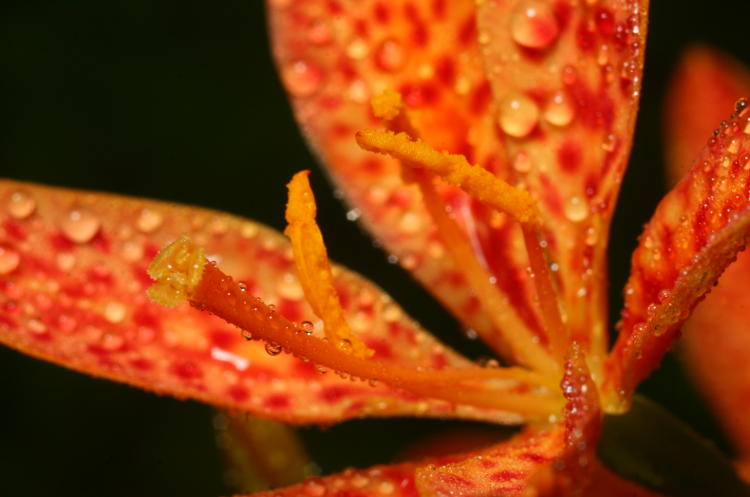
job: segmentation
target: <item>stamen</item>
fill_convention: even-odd
[[[346,353],[326,340],[309,335],[259,300],[248,295],[237,282],[222,272],[212,263],[204,258],[199,280],[195,281],[192,265],[187,266],[173,260],[172,254],[186,254],[194,261],[200,249],[184,238],[177,242],[180,250],[176,251],[171,245],[156,257],[160,266],[170,266],[170,272],[159,271],[157,266],[151,272],[159,279],[150,294],[160,299],[160,290],[169,284],[169,294],[181,295],[195,307],[212,313],[248,332],[257,338],[277,344],[287,351],[325,367],[363,379],[372,379],[426,397],[482,408],[498,409],[530,416],[543,416],[559,411],[563,404],[560,396],[546,379],[534,373],[517,368],[490,368],[470,367],[459,369],[433,370],[420,370],[387,364]],[[530,393],[515,393],[521,390]]]
[[[361,147],[366,150],[387,155],[433,172],[449,183],[461,188],[474,198],[496,210],[506,213],[522,224],[539,225],[540,219],[536,202],[528,192],[516,188],[496,177],[481,167],[471,165],[464,156],[438,151],[420,140],[412,138],[405,133],[394,133],[390,131],[370,130],[363,130],[356,133],[356,140]]]
[[[451,217],[447,214],[444,201],[435,188],[432,173],[409,162],[404,162],[404,171],[409,171],[408,180],[414,183],[420,188],[425,206],[433,220],[446,247],[454,262],[460,267],[498,333],[484,332],[480,335],[492,347],[507,359],[518,364],[523,364],[540,371],[554,372],[559,368],[527,327],[507,304],[492,281],[486,268],[479,261],[465,234]],[[371,100],[374,115],[385,120],[390,130],[397,133],[402,132],[413,138],[418,138],[417,132],[405,111],[400,94],[392,90],[388,90]]]
[[[308,179],[309,171],[301,171],[294,175],[288,186],[289,195],[286,213],[287,226],[285,233],[291,240],[294,259],[298,277],[307,301],[311,306],[314,312],[324,323],[324,330],[329,342],[346,352],[351,353],[359,357],[371,357],[374,351],[366,347],[362,341],[353,334],[347,322],[334,284],[326,248],[319,228],[315,220],[316,212],[316,204]]]
[[[546,259],[544,250],[541,245],[541,237],[539,233],[539,228],[526,225],[522,225],[522,231],[536,290],[540,305],[543,320],[553,355],[561,362],[564,358],[569,342],[567,330],[562,321],[558,304],[559,300],[553,284],[552,276]]]

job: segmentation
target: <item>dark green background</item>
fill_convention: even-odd
[[[294,170],[316,167],[296,130],[268,54],[262,3],[258,0],[209,2],[185,1],[60,1],[6,0],[0,4],[0,111],[7,127],[0,137],[0,174],[12,178],[165,199],[223,209],[281,227],[286,182]],[[0,349],[0,496],[209,496],[229,493],[213,441],[210,409],[191,402],[179,402],[89,378]],[[750,64],[747,0],[700,2],[654,0],[643,98],[631,168],[623,185],[623,200],[616,214],[612,241],[613,301],[617,304],[637,235],[663,191],[659,116],[669,75],[680,52],[689,42],[709,41]],[[312,178],[320,201],[320,220],[334,258],[374,278],[427,327],[449,335],[458,329],[397,267],[390,266],[355,225],[344,220],[344,208],[332,195],[319,172]],[[386,460],[406,433],[417,430],[413,421],[356,422],[322,433],[312,429],[307,436],[326,470]],[[645,386],[645,390],[704,433],[717,437],[711,421],[670,362]],[[438,426],[430,421],[419,425],[430,431]]]

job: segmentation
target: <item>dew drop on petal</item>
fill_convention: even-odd
[[[278,355],[283,351],[283,347],[280,345],[276,343],[271,342],[267,342],[265,345],[265,349],[266,353],[272,356],[274,356]]]
[[[554,93],[545,107],[544,112],[544,117],[546,121],[555,126],[562,127],[566,126],[572,122],[575,112],[575,110],[568,96],[562,91],[558,91]]]
[[[381,69],[389,72],[399,70],[404,66],[406,59],[406,55],[404,50],[402,44],[395,40],[391,39],[387,39],[382,42],[375,51],[375,64]]]
[[[512,163],[515,170],[520,173],[528,173],[531,169],[531,160],[526,152],[520,150],[515,156]]]
[[[301,328],[304,333],[308,335],[312,335],[314,331],[314,326],[312,322],[310,321],[302,321],[300,324]]]
[[[22,191],[17,191],[11,194],[8,205],[8,210],[11,216],[16,219],[24,219],[30,216],[36,208],[36,202],[30,194]]]
[[[77,243],[87,243],[93,239],[101,227],[101,222],[97,217],[85,209],[79,208],[75,208],[70,210],[64,218],[61,224],[61,228],[65,236],[71,241]]]
[[[588,216],[589,212],[588,205],[585,199],[578,196],[572,196],[565,203],[564,209],[565,215],[570,221],[576,222],[584,220]]]
[[[536,0],[530,0],[521,3],[512,14],[510,28],[512,38],[518,44],[527,48],[541,49],[549,47],[557,38],[559,34],[559,26],[554,13],[548,3]]]
[[[499,110],[499,123],[502,130],[508,135],[519,138],[527,136],[534,129],[538,122],[539,115],[539,111],[538,107],[534,101],[525,95],[518,93],[514,93],[509,95],[501,102]]]
[[[321,88],[323,81],[323,73],[321,69],[309,62],[302,60],[297,60],[284,66],[281,72],[282,78],[286,85],[289,92],[296,97],[307,97],[313,95]]]
[[[10,273],[16,269],[20,265],[21,258],[18,252],[9,248],[0,247],[0,274],[5,275]]]
[[[136,226],[138,230],[144,233],[151,233],[157,230],[163,224],[163,217],[161,213],[152,209],[144,208],[140,212],[136,221]]]

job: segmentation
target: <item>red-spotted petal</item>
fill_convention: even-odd
[[[599,409],[597,389],[591,377],[582,352],[577,344],[573,344],[565,362],[565,372],[561,385],[567,401],[562,420],[546,429],[529,428],[510,440],[459,458],[454,461],[442,460],[426,465],[417,471],[416,481],[422,495],[476,497],[491,495],[501,496],[544,495],[551,493],[568,495],[575,490],[583,490],[589,485],[596,458],[595,451],[601,428],[601,413]]]
[[[297,118],[338,185],[377,238],[464,323],[484,334],[493,327],[462,273],[461,262],[454,261],[425,207],[418,186],[404,184],[398,162],[360,150],[353,139],[357,130],[383,125],[373,117],[368,100],[389,88],[400,92],[418,134],[433,147],[460,154],[507,179],[509,173],[496,132],[495,115],[476,40],[474,0],[363,0],[312,0],[303,2],[269,2],[274,51],[284,84],[291,96]],[[508,295],[507,309],[493,311],[510,313],[519,326],[539,329],[538,319],[529,288],[526,257],[519,248],[516,228],[474,203],[461,191],[441,185],[438,192],[473,248],[494,273],[499,288]]]
[[[298,485],[270,491],[254,495],[254,497],[324,497],[333,495],[351,497],[420,497],[414,482],[414,473],[418,465],[414,463],[404,463],[390,466],[377,466],[363,470],[348,469],[340,473],[322,478],[311,478]]]
[[[647,0],[608,0],[593,2],[562,0],[488,0],[478,4],[479,39],[497,110],[497,121],[519,183],[529,189],[538,199],[544,215],[550,254],[558,266],[559,288],[567,313],[567,322],[573,338],[595,354],[592,359],[601,358],[606,350],[606,247],[608,227],[620,183],[629,155],[640,90],[646,27]]]
[[[741,458],[750,458],[750,424],[745,413],[750,407],[750,336],[747,332],[750,297],[747,291],[747,282],[750,275],[750,253],[744,252],[722,275],[717,286],[695,310],[683,327],[684,335],[681,349],[685,365],[722,424]],[[688,169],[693,157],[688,154],[697,147],[696,137],[708,135],[713,125],[723,117],[719,112],[733,104],[739,97],[750,94],[750,72],[736,61],[724,54],[706,47],[694,47],[685,54],[674,78],[669,93],[665,131],[667,136],[668,168],[672,180],[677,181]]]
[[[319,374],[314,366],[285,354],[270,356],[261,343],[244,341],[239,330],[214,317],[185,306],[169,309],[150,303],[144,290],[152,283],[145,270],[157,250],[184,233],[192,236],[221,266],[244,280],[247,291],[261,297],[289,319],[315,321],[295,277],[289,245],[281,235],[250,221],[212,211],[137,199],[51,188],[3,180],[0,189],[0,341],[29,354],[83,371],[156,391],[199,400],[293,422],[324,422],[365,415],[450,415],[520,421],[517,417],[418,398],[383,386],[345,380],[331,373]],[[467,365],[467,361],[434,340],[404,315],[401,309],[372,284],[341,268],[334,268],[335,283],[353,329],[375,353],[374,358],[387,363],[434,368]]]
[[[750,71],[728,55],[706,46],[697,45],[688,49],[682,57],[677,67],[667,94],[664,131],[666,140],[667,164],[670,180],[674,183],[687,172],[703,146],[705,139],[719,122],[726,117],[726,109],[730,109],[739,98],[750,95]]]
[[[750,134],[747,103],[743,101],[737,104],[737,112],[715,132],[689,172],[662,201],[641,236],[639,245],[633,255],[631,273],[625,293],[626,300],[618,341],[608,360],[608,387],[624,403],[637,384],[651,372],[678,335],[679,328],[695,306],[711,288],[725,269],[745,246],[750,228]]]

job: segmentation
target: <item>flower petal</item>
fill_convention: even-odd
[[[675,182],[687,172],[700,151],[706,137],[721,120],[726,118],[726,112],[739,98],[750,95],[750,71],[734,59],[724,53],[707,46],[697,45],[690,48],[683,54],[673,76],[667,95],[664,130],[667,150],[667,167],[671,181]]]
[[[565,371],[561,386],[567,401],[562,421],[547,428],[529,428],[510,440],[447,463],[443,460],[425,466],[417,471],[416,479],[417,485],[423,495],[475,497],[490,495],[506,496],[546,494],[553,491],[563,496],[575,489],[583,489],[589,484],[596,457],[595,452],[601,426],[601,415],[596,387],[591,377],[583,354],[577,344],[573,344],[565,362]]]
[[[467,281],[461,263],[455,261],[429,214],[417,185],[404,183],[399,162],[359,150],[354,140],[355,131],[377,125],[368,100],[389,88],[398,91],[411,112],[411,121],[423,140],[439,149],[466,155],[468,159],[506,177],[509,171],[500,161],[503,155],[496,133],[495,117],[477,43],[473,0],[393,0],[338,1],[312,0],[303,2],[269,2],[274,51],[284,83],[292,99],[297,119],[343,193],[378,240],[465,324],[485,336],[494,328]],[[530,293],[518,289],[530,287],[525,270],[527,264],[523,250],[512,244],[513,226],[502,220],[494,220],[499,229],[489,229],[490,212],[476,205],[459,189],[439,185],[439,200],[449,206],[453,217],[469,241],[465,244],[478,251],[481,243],[493,245],[481,263],[492,267],[499,286],[509,299],[505,310],[520,327],[538,325]]]
[[[419,466],[415,463],[404,463],[396,465],[378,466],[363,470],[348,469],[340,473],[321,478],[311,478],[300,484],[257,494],[253,497],[321,497],[333,495],[352,497],[420,497],[414,482],[415,469]]]
[[[716,131],[688,174],[662,201],[641,236],[639,245],[633,255],[631,273],[626,290],[626,299],[620,333],[616,345],[607,361],[609,393],[619,398],[620,408],[625,406],[636,385],[654,369],[663,355],[678,336],[679,327],[745,245],[750,227],[750,141],[747,101],[737,103],[737,112]]]
[[[29,354],[96,375],[146,388],[292,422],[328,422],[363,415],[451,415],[520,422],[520,418],[495,411],[482,411],[419,398],[396,390],[317,373],[314,366],[284,354],[272,358],[261,343],[244,341],[238,330],[213,317],[186,306],[168,309],[151,304],[144,291],[152,283],[144,271],[158,249],[183,234],[190,234],[214,258],[245,281],[248,291],[265,299],[288,319],[316,321],[294,276],[289,244],[281,235],[255,223],[213,211],[144,200],[54,188],[3,180],[0,184],[0,334],[0,341]],[[334,268],[335,284],[353,328],[380,361],[399,365],[439,368],[471,364],[427,335],[376,287],[344,269]]]
[[[744,252],[722,275],[717,286],[697,308],[683,328],[685,334],[681,348],[686,366],[718,417],[740,457],[750,459],[750,425],[745,414],[750,408],[750,363],[746,360],[750,353],[750,336],[747,332],[747,310],[750,306],[747,283],[750,272],[750,253]],[[691,49],[685,54],[674,78],[669,94],[666,131],[668,151],[668,170],[673,181],[677,181],[688,168],[693,157],[688,155],[696,136],[706,136],[723,115],[716,115],[744,95],[750,95],[750,72],[729,56],[707,47],[698,46]]]
[[[606,253],[607,233],[620,182],[628,160],[639,97],[645,40],[647,0],[608,0],[596,2],[574,2],[566,0],[508,0],[479,2],[478,10],[479,39],[498,112],[498,123],[505,136],[505,144],[519,181],[538,198],[545,220],[550,255],[559,267],[559,288],[567,313],[567,321],[572,337],[595,353],[592,359],[602,358],[606,350]]]

